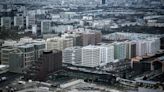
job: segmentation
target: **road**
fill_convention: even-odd
[[[0,75],[0,78],[5,77],[6,77],[6,80],[4,81],[0,81],[0,88],[2,88],[9,85],[9,84],[13,83],[14,79],[15,81],[17,77],[18,78],[22,75],[19,74],[7,72],[8,73],[4,73]]]

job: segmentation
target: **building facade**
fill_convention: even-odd
[[[38,80],[40,80],[38,81],[45,80],[46,76],[50,73],[56,72],[62,69],[62,52],[57,50],[52,50],[54,51],[44,51],[40,58],[38,58],[38,60],[34,62],[34,64],[27,70],[25,75],[27,76],[24,76],[28,79]]]
[[[82,50],[82,66],[90,67],[94,67],[99,66],[101,62],[100,59],[101,58],[100,55],[100,49],[98,47],[94,46],[86,46],[88,47],[83,47]]]
[[[81,65],[82,62],[80,61],[82,61],[81,56],[82,52],[82,48],[80,47],[69,47],[71,48],[66,48],[63,52],[63,63],[65,63],[75,65]]]
[[[11,17],[2,17],[1,20],[1,26],[2,26],[9,29],[11,28]]]
[[[34,15],[28,15],[30,16],[26,16],[26,28],[31,27],[31,26],[36,24],[36,19]]]
[[[57,50],[61,50],[61,51],[65,49],[65,48],[72,47],[73,47],[73,39],[71,38],[55,37],[54,38],[50,38],[46,40],[46,46],[47,50],[52,50],[56,49]]]
[[[83,47],[82,50],[82,66],[89,67],[93,67],[102,66],[106,65],[106,64],[114,61],[114,47],[112,46],[94,46],[88,45],[90,46]]]
[[[51,21],[47,20],[43,20],[45,21],[41,21],[41,34],[45,34],[53,32],[51,30]]]
[[[24,16],[14,16],[14,26],[17,26],[21,28],[22,27],[24,27]]]
[[[2,47],[1,50],[1,64],[6,65],[10,64],[9,63],[9,59],[10,53],[16,51],[17,49],[18,48],[10,47]]]
[[[35,63],[33,62],[39,59],[37,58],[40,58],[42,54],[45,49],[45,44],[38,43],[34,43],[32,44],[26,44],[19,46],[17,46],[17,50],[16,50],[12,52],[10,52],[9,56],[9,60],[8,60],[10,68],[9,70],[10,72],[19,73],[24,73],[26,69],[27,69],[33,64],[31,63]]]

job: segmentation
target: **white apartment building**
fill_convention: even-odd
[[[146,55],[147,53],[147,46],[146,41],[142,40],[137,40],[136,43],[136,55],[141,57]]]
[[[113,42],[114,48],[114,58],[119,60],[122,59],[126,59],[127,55],[127,46],[129,45],[123,42],[115,42],[114,44]]]
[[[147,39],[147,55],[153,55],[157,53],[160,49],[160,39],[156,38],[150,38],[152,39]]]
[[[102,46],[98,47],[100,48],[101,62],[101,65],[103,65],[114,61],[114,46],[110,45],[106,46]]]
[[[157,53],[160,49],[160,39],[158,38],[148,38],[150,39],[140,40],[134,41],[136,44],[136,50],[137,56],[138,56],[153,55]]]
[[[112,46],[90,46],[92,45],[84,47],[82,49],[82,66],[91,67],[103,66],[104,65],[110,62],[113,62],[114,60],[114,53],[113,55],[114,51],[114,47]]]
[[[87,47],[83,47],[82,50],[82,66],[91,67],[95,67],[100,65],[101,64],[100,49],[99,47],[95,46],[85,46]]]
[[[69,47],[71,48],[66,48],[63,52],[63,63],[66,63],[74,65],[81,65],[82,62],[80,61],[82,61],[81,56],[82,52],[82,48],[80,47]]]

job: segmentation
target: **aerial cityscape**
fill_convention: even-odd
[[[0,92],[164,92],[164,0],[0,0]]]

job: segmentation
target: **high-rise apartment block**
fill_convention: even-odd
[[[41,21],[41,34],[45,34],[53,32],[51,30],[51,21],[49,20],[43,20],[45,21]]]
[[[63,63],[65,63],[75,65],[81,65],[82,61],[81,63],[82,59],[81,60],[82,55],[81,57],[82,52],[82,48],[80,47],[69,47],[71,48],[66,48],[63,52]]]
[[[33,25],[37,24],[36,23],[36,19],[34,15],[28,15],[30,16],[26,16],[26,26],[27,28],[32,26]]]
[[[152,55],[156,54],[160,49],[160,39],[156,38],[151,38],[153,39],[141,40],[133,41],[136,43],[137,49],[136,47],[136,52],[137,56],[141,56]]]
[[[114,60],[119,60],[130,59],[134,58],[138,56],[141,57],[153,55],[157,54],[157,53],[160,49],[160,42],[159,38],[150,38],[152,39],[136,40],[120,42],[116,42],[109,44],[102,44],[98,46],[92,45],[81,47],[83,48],[78,47],[66,48],[63,52],[63,62],[69,64],[81,66],[88,67],[92,67],[103,66],[107,64],[108,63],[116,61]],[[80,57],[81,55],[81,59]]]
[[[126,59],[127,51],[127,44],[126,44],[123,42],[118,42],[114,43],[114,58],[116,59],[120,59],[118,60],[122,59]]]
[[[102,33],[100,32],[94,32],[95,34],[95,44],[100,43],[102,40]]]
[[[1,20],[1,26],[5,27],[6,28],[11,28],[11,21],[12,23],[11,17],[2,17]]]
[[[14,16],[14,26],[17,26],[21,28],[22,27],[24,27],[24,16]]]
[[[136,57],[136,43],[130,42],[132,41],[129,41],[125,42],[125,43],[127,47],[126,59],[130,59]]]
[[[16,51],[10,52],[10,53],[8,57],[8,61],[7,61],[9,66],[9,70],[10,72],[19,73],[23,73],[25,69],[26,65],[24,55],[22,51],[18,49],[14,50]]]
[[[113,62],[114,58],[114,53],[113,55],[114,51],[114,47],[112,46],[107,47],[109,46],[89,46],[91,45],[84,47],[82,49],[82,66],[89,67],[93,67],[102,66],[110,62]]]
[[[100,59],[101,61],[100,57],[101,59],[100,54],[100,48],[99,48],[95,46],[86,46],[88,47],[83,47],[82,50],[82,66],[91,67],[95,67],[100,65],[101,63],[101,62]]]
[[[95,34],[93,33],[84,33],[82,34],[83,46],[91,45],[95,45]]]
[[[102,36],[101,32],[95,32],[97,31],[93,32],[86,32],[80,33],[81,37],[82,46],[92,45],[96,45],[96,44],[101,42],[102,38]]]
[[[110,45],[105,45],[107,46],[102,46],[98,47],[100,48],[101,62],[101,63],[106,64],[114,61],[114,46]]]

